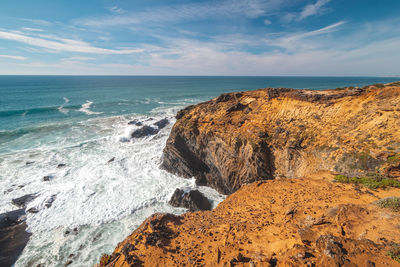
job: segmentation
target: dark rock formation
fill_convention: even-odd
[[[28,203],[33,200],[37,197],[37,194],[28,194],[18,198],[12,199],[12,203],[18,207],[23,208],[25,208],[27,204]]]
[[[61,168],[66,166],[66,164],[62,163],[60,164],[59,165],[58,163],[57,168]]]
[[[159,130],[150,126],[149,126],[146,125],[141,128],[137,130],[134,131],[131,136],[133,138],[141,138],[143,137],[157,134]]]
[[[51,207],[53,203],[56,199],[57,196],[56,195],[52,195],[49,199],[47,199],[45,203],[45,207],[47,208]]]
[[[143,123],[137,119],[135,119],[133,120],[129,122],[128,121],[128,125],[132,125],[141,126],[143,125]]]
[[[24,209],[17,210],[1,214],[0,215],[0,266],[10,266],[15,263],[19,256],[22,252],[26,245],[29,240],[30,234],[25,231],[27,227],[25,220],[25,214]]]
[[[157,126],[159,130],[160,130],[164,128],[169,124],[169,120],[165,118],[163,119],[162,119],[154,123],[155,126]]]
[[[51,175],[48,175],[43,177],[43,181],[49,181],[53,178],[55,177]]]
[[[202,193],[197,190],[190,190],[185,192],[185,190],[180,189],[176,189],[169,202],[169,204],[175,207],[181,207],[186,208],[190,211],[207,210],[211,210],[211,205],[209,201]]]

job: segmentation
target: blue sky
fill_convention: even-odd
[[[84,0],[2,0],[0,6],[0,74],[133,75],[269,75],[352,76],[400,75],[400,0],[210,0],[206,1],[194,0]]]

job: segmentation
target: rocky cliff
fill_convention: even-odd
[[[400,266],[400,197],[400,190],[400,82],[387,85],[374,85],[361,88],[346,88],[324,91],[281,89],[262,89],[253,91],[227,94],[180,111],[165,148],[162,167],[171,172],[187,177],[196,177],[197,183],[211,186],[224,193],[233,193],[213,211],[189,212],[180,216],[168,214],[156,214],[147,219],[138,229],[117,246],[114,252],[101,258],[100,266]]]
[[[386,172],[399,173],[399,166],[390,166],[386,164],[389,157],[400,151],[400,86],[398,82],[388,85],[375,85],[362,88],[346,88],[323,91],[284,89],[263,89],[245,92],[225,94],[204,103],[188,107],[177,114],[177,121],[173,128],[164,150],[162,168],[184,177],[195,177],[198,184],[210,186],[225,194],[229,194],[239,189],[241,185],[255,181],[283,177],[291,178],[302,177],[320,170],[327,170],[351,176],[358,176],[378,172]]]
[[[400,214],[377,206],[373,203],[381,198],[400,194],[399,189],[373,191],[363,188],[356,189],[350,184],[331,183],[332,175],[328,173],[319,173],[315,175],[299,179],[282,179],[256,182],[243,186],[212,211],[193,212],[178,216],[166,214],[156,214],[149,218],[135,231],[117,246],[113,254],[103,256],[101,266],[254,266],[400,266],[400,263],[391,258],[389,253],[399,251],[396,255],[400,256],[400,237],[399,232]]]

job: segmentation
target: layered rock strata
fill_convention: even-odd
[[[333,182],[334,175],[386,177],[400,180],[400,82],[386,85],[373,85],[362,88],[346,88],[322,91],[283,89],[262,89],[253,91],[227,94],[180,111],[165,148],[162,164],[164,169],[185,177],[195,177],[199,184],[211,186],[219,191],[230,195],[212,211],[191,212],[178,216],[167,214],[155,214],[149,218],[117,247],[111,255],[103,255],[99,266],[400,266],[400,213],[375,204],[381,199],[400,196],[399,188],[370,190],[358,184],[344,184]]]
[[[177,115],[177,121],[173,128],[164,150],[162,168],[184,177],[195,177],[198,184],[210,186],[225,194],[229,194],[239,189],[241,185],[258,180],[273,179],[277,177],[297,178],[302,177],[320,170],[327,170],[351,176],[358,176],[373,172],[388,172],[399,175],[400,166],[387,165],[388,158],[400,152],[400,83],[394,83],[387,85],[367,86],[363,88],[347,88],[323,91],[284,89],[262,89],[253,91],[225,94],[206,102],[181,110]]]

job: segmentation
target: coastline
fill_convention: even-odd
[[[374,202],[383,198],[399,195],[397,167],[396,153],[400,153],[400,138],[398,132],[399,118],[396,114],[400,91],[399,83],[383,85],[373,85],[362,88],[344,88],[328,91],[314,91],[282,89],[267,89],[227,94],[179,112],[165,149],[163,167],[170,171],[187,177],[195,176],[198,184],[208,185],[222,192],[233,193],[212,212],[203,211],[176,216],[165,214],[157,214],[150,217],[124,241],[119,244],[112,255],[104,255],[100,261],[100,266],[151,266],[155,264],[166,266],[199,265],[234,266],[239,265],[262,266],[315,264],[324,266],[334,264],[378,264],[400,265],[386,254],[399,243],[396,227],[400,221],[399,214],[378,207]],[[393,182],[393,189],[365,188],[354,182],[347,185],[332,181],[337,174],[358,176],[375,182],[378,174]],[[261,158],[274,166],[265,176],[259,174],[265,167]],[[242,165],[237,163],[229,157],[230,152],[236,158],[249,163]],[[358,140],[374,140],[355,143],[351,137],[354,132],[358,133]],[[280,123],[266,123],[270,117],[276,120],[275,114],[279,114]],[[265,147],[269,150],[270,157],[265,157]],[[289,139],[280,134],[288,132]],[[368,176],[375,170],[375,176]],[[231,131],[231,136],[223,135]],[[362,154],[368,150],[368,156]]]

